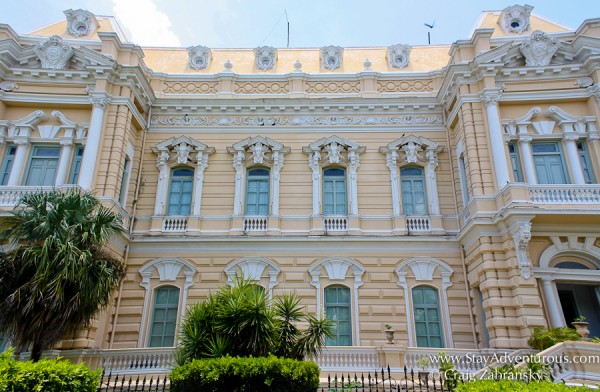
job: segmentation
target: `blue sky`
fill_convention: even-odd
[[[290,47],[318,47],[326,45],[337,45],[346,47],[387,46],[398,43],[420,45],[427,43],[427,28],[424,23],[436,22],[432,32],[432,44],[444,44],[467,38],[481,11],[501,9],[517,3],[506,1],[484,0],[244,0],[70,0],[0,0],[1,9],[0,22],[8,24],[20,34],[65,18],[62,10],[84,8],[98,15],[116,15],[131,41],[144,46],[176,46],[185,47],[199,44],[214,48],[252,48],[263,45],[286,48],[287,30],[285,11],[290,22]],[[575,28],[586,18],[600,17],[600,0],[557,1],[553,0],[530,0],[526,3],[535,7],[533,12],[567,26]]]

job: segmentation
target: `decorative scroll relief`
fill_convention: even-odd
[[[498,23],[505,33],[514,33],[519,34],[530,29],[530,14],[534,7],[527,5],[522,6],[520,5],[513,5],[502,10]]]
[[[240,94],[284,94],[289,92],[289,82],[239,82],[239,80],[236,84],[235,93]]]
[[[405,80],[401,81],[391,80],[377,80],[377,88],[378,92],[420,92],[433,91],[433,84],[432,80]]]
[[[510,231],[512,235],[515,246],[515,249],[521,275],[527,280],[531,274],[531,262],[528,255],[528,245],[531,238],[531,222],[523,222],[515,225]]]
[[[343,48],[336,46],[327,46],[321,48],[321,63],[323,69],[332,71],[341,67],[342,63]]]
[[[536,30],[529,38],[521,44],[520,49],[521,53],[525,56],[527,66],[545,66],[549,65],[552,58],[558,50],[560,46],[560,42],[554,38],[539,30]]]
[[[192,126],[196,127],[203,126],[221,126],[225,127],[230,126],[296,126],[300,127],[305,126],[387,126],[410,125],[437,125],[442,124],[442,117],[437,115],[398,115],[376,116],[264,116],[231,116],[227,117],[209,116],[185,116],[154,116],[151,120],[151,125],[162,126]]]
[[[388,63],[390,67],[402,69],[408,65],[410,52],[411,47],[407,45],[399,44],[388,47],[387,53],[387,57]]]
[[[228,148],[229,153],[234,154],[234,159],[238,159],[240,164],[244,164],[247,166],[251,166],[255,164],[259,164],[271,167],[277,166],[278,167],[283,165],[283,157],[290,149],[275,141],[269,138],[261,136],[255,136],[257,137],[248,138],[241,141]]]
[[[212,56],[211,51],[209,48],[200,45],[187,48],[189,59],[189,63],[190,68],[197,70],[204,69],[209,67]]]
[[[82,9],[74,10],[70,9],[63,12],[67,18],[67,31],[75,37],[90,36],[95,32],[99,25],[95,17],[91,12]]]
[[[322,82],[306,82],[306,92],[309,93],[360,93],[360,81],[347,80],[349,81]]]
[[[263,46],[257,48],[254,50],[255,56],[255,64],[256,68],[264,71],[269,70],[274,68],[277,60],[277,49],[272,47]]]
[[[218,82],[165,82],[163,85],[163,93],[188,94],[214,94],[218,92]]]
[[[34,51],[41,62],[42,68],[51,69],[66,69],[68,62],[73,55],[73,49],[67,44],[58,36],[52,36],[46,41],[35,46]]]
[[[18,84],[14,82],[10,81],[4,81],[0,82],[0,90],[9,92],[19,88]]]

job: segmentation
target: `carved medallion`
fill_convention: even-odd
[[[211,59],[211,51],[209,48],[199,45],[187,48],[189,57],[189,64],[190,68],[197,70],[202,69],[209,67]]]
[[[501,13],[498,23],[505,33],[513,33],[520,34],[525,31],[528,31],[530,27],[530,14],[533,7],[528,5],[520,6],[522,5],[514,5],[504,9]]]
[[[324,69],[332,71],[341,67],[342,61],[343,48],[336,46],[327,46],[321,48],[321,58],[323,70]]]
[[[82,9],[74,10],[70,9],[63,12],[67,18],[67,29],[69,33],[75,37],[90,36],[95,32],[98,26],[98,23],[95,17],[91,12]]]
[[[401,69],[407,66],[409,62],[410,46],[401,44],[399,44],[388,47],[387,56],[388,62],[390,67],[397,68]]]
[[[257,69],[266,70],[273,69],[275,65],[277,57],[277,49],[272,47],[265,46],[259,47],[254,50],[255,54],[255,65]]]
[[[46,41],[35,46],[34,51],[40,60],[42,68],[51,69],[66,69],[68,62],[73,55],[73,49],[67,44],[58,36],[52,36]]]
[[[552,58],[559,48],[560,46],[560,42],[554,38],[550,37],[542,31],[536,30],[529,38],[520,45],[520,50],[525,57],[527,66],[545,66],[549,65]]]

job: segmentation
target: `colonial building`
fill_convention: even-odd
[[[187,307],[240,275],[255,281],[272,295],[296,291],[309,313],[324,312],[336,322],[336,336],[328,341],[330,355],[393,362],[390,352],[398,352],[408,361],[411,353],[427,348],[470,351],[523,349],[534,327],[565,326],[581,314],[590,322],[592,335],[600,336],[600,124],[600,19],[588,19],[574,30],[535,15],[530,6],[515,5],[500,11],[483,12],[470,37],[445,45],[413,46],[391,42],[389,47],[284,49],[268,47],[252,49],[213,49],[200,45],[187,48],[141,47],[127,40],[114,19],[79,10],[65,10],[66,19],[23,36],[0,24],[0,204],[5,217],[23,194],[44,189],[74,187],[90,189],[121,216],[127,232],[110,245],[127,262],[128,272],[111,308],[99,316],[92,329],[64,340],[60,350],[94,349],[103,353],[167,353],[177,342],[177,329]],[[386,345],[385,323],[395,329],[394,345]]]

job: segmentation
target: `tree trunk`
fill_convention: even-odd
[[[38,342],[34,342],[32,346],[31,354],[31,358],[33,362],[37,362],[41,359],[44,348],[42,344]]]

